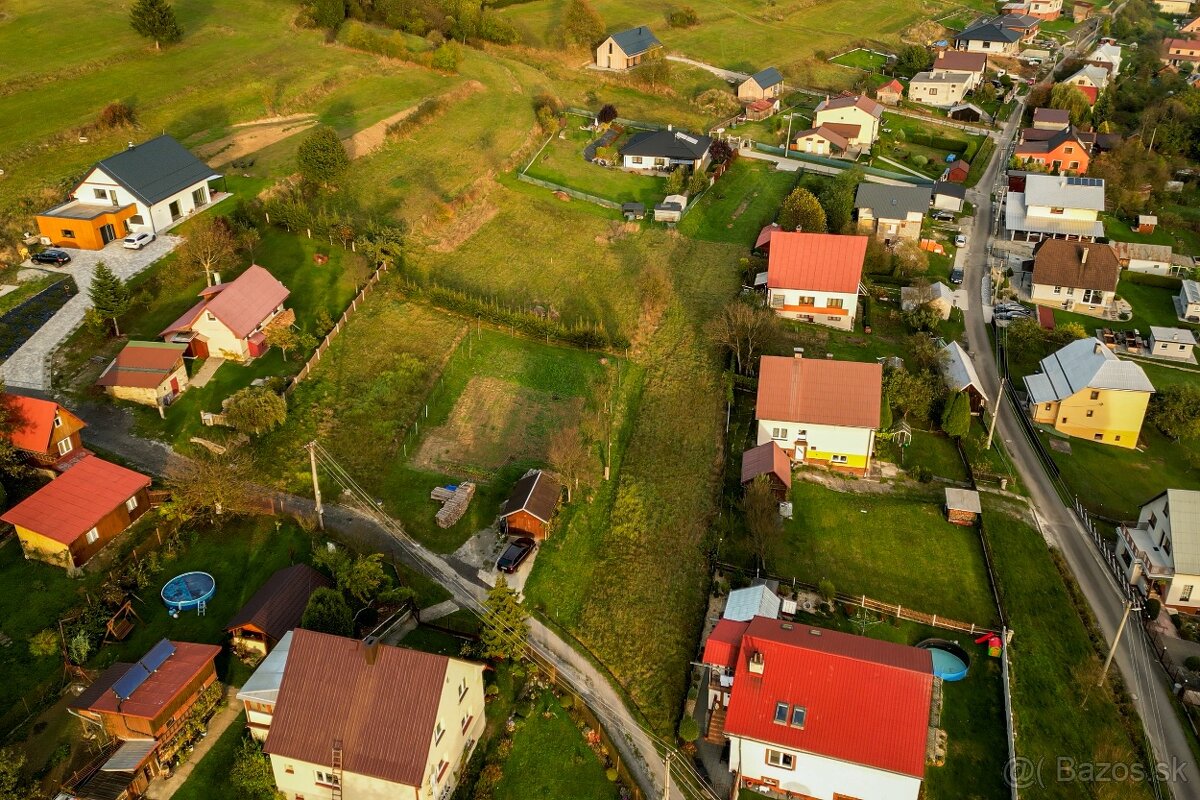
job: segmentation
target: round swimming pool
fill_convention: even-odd
[[[929,639],[919,643],[917,647],[931,651],[934,675],[945,681],[959,681],[965,678],[968,672],[970,660],[969,655],[956,643],[940,639]]]
[[[161,591],[161,597],[168,608],[175,612],[194,609],[201,603],[211,598],[215,592],[215,580],[209,573],[194,571],[181,574],[168,581]]]

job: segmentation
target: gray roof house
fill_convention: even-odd
[[[939,181],[933,185],[932,194],[932,204],[935,209],[957,212],[962,211],[966,195],[966,185],[949,181]]]
[[[198,183],[222,177],[169,135],[162,135],[98,162],[94,168],[101,170],[146,205],[153,205]]]
[[[1142,368],[1134,362],[1122,360],[1098,339],[1083,338],[1070,343],[1041,361],[1039,373],[1024,379],[1032,403],[1059,402],[1085,390],[1104,390],[1154,392],[1154,388]]]
[[[886,241],[898,239],[919,239],[922,220],[930,208],[932,196],[932,186],[898,186],[863,182],[858,186],[855,199],[855,207],[858,219],[858,229],[860,233],[872,233]]]
[[[712,142],[710,137],[667,128],[663,130],[641,132],[632,136],[620,151],[624,167],[630,169],[666,169],[677,166],[702,167],[707,161],[709,148]]]
[[[956,341],[952,341],[942,349],[941,371],[947,387],[954,392],[967,392],[970,399],[972,412],[978,412],[988,405],[988,400],[984,387],[970,355]]]
[[[956,47],[970,51],[1016,52],[1016,47],[1023,35],[1021,30],[1004,24],[1003,18],[981,20],[968,27],[954,37]]]

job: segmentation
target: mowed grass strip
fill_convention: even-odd
[[[783,200],[796,184],[796,174],[775,170],[770,163],[739,158],[705,193],[687,213],[678,228],[685,234],[703,240],[742,244],[748,249],[752,247],[762,227],[774,221]]]
[[[1009,654],[1012,665],[1013,704],[1017,723],[1017,754],[1041,766],[1043,779],[1036,792],[1037,798],[1066,799],[1112,796],[1133,800],[1154,796],[1146,784],[1127,781],[1105,787],[1113,793],[1094,793],[1098,786],[1082,781],[1054,781],[1057,758],[1071,758],[1077,763],[1137,763],[1141,757],[1123,723],[1109,682],[1099,689],[1095,685],[1100,673],[1100,659],[1044,540],[1031,526],[1007,513],[985,496],[983,505],[986,534],[994,554],[1000,594],[1015,635]]]
[[[615,202],[642,202],[650,209],[665,196],[665,178],[650,175],[642,175],[615,167],[607,167],[585,161],[582,150],[597,136],[594,132],[568,129],[566,138],[552,137],[524,172],[530,177],[542,180]]]
[[[785,521],[783,539],[768,562],[771,572],[815,583],[825,578],[833,582],[838,592],[869,597],[920,611],[985,626],[999,622],[988,580],[981,544],[975,529],[953,525],[944,519],[937,499],[861,493],[842,493],[798,479],[792,487],[793,519]]]

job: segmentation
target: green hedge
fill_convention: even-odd
[[[1131,283],[1157,287],[1178,290],[1181,286],[1181,279],[1174,277],[1147,273],[1135,272],[1126,270],[1121,278]]]
[[[966,153],[970,143],[960,140],[919,132],[906,132],[906,140],[913,143],[958,154]]]

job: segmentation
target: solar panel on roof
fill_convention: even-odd
[[[1068,185],[1087,186],[1100,186],[1104,183],[1103,179],[1084,177],[1068,177],[1067,180]]]
[[[159,642],[138,661],[145,669],[149,673],[155,672],[176,650],[176,646],[165,638]]]
[[[149,672],[139,663],[134,665],[119,679],[113,684],[113,691],[120,701],[128,700],[149,676]]]

